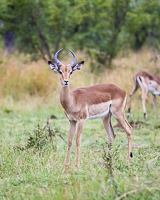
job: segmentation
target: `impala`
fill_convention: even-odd
[[[85,121],[89,119],[101,118],[108,136],[108,144],[107,153],[109,149],[110,151],[110,147],[114,140],[115,136],[111,123],[111,116],[113,116],[121,125],[126,132],[128,139],[128,153],[127,164],[131,163],[132,151],[132,128],[125,118],[126,93],[124,90],[112,84],[102,84],[96,85],[89,87],[80,88],[70,91],[69,87],[71,75],[74,71],[80,70],[85,61],[77,63],[77,59],[75,53],[69,50],[73,55],[74,59],[70,64],[66,65],[62,64],[57,58],[58,54],[63,49],[60,49],[55,55],[54,62],[48,61],[49,66],[53,71],[57,71],[60,75],[61,86],[60,93],[60,102],[63,108],[64,108],[64,112],[68,119],[70,123],[70,127],[68,143],[68,151],[64,169],[63,172],[65,172],[69,166],[70,160],[71,149],[77,126],[76,146],[77,148],[76,160],[75,171],[77,171],[79,166],[80,148],[83,130]]]
[[[156,111],[157,113],[157,108],[156,95],[160,96],[160,78],[150,73],[145,71],[140,71],[142,72],[138,72],[134,77],[134,87],[132,92],[130,96],[129,106],[127,115],[129,118],[131,109],[131,103],[133,96],[140,86],[142,90],[142,105],[144,114],[144,118],[147,118],[146,108],[145,106],[145,102],[147,95],[147,94],[149,91],[152,95]]]

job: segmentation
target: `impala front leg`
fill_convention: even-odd
[[[147,116],[145,104],[147,93],[148,92],[147,89],[142,89],[142,105],[144,114],[144,118],[146,118],[147,120]]]
[[[70,161],[70,157],[72,145],[76,129],[76,121],[70,121],[70,129],[68,143],[68,151],[66,160],[65,167],[63,171],[63,172],[67,172],[66,171],[69,167]]]
[[[81,121],[78,121],[77,135],[76,139],[77,153],[76,160],[75,171],[77,172],[79,165],[80,150],[80,148],[82,136],[84,124],[85,121],[84,120],[80,120]]]

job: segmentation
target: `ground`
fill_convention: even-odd
[[[133,109],[131,117],[129,121],[133,123],[135,121],[142,121],[146,123],[139,123],[137,129],[133,130],[133,158],[130,166],[126,166],[127,152],[127,146],[128,142],[125,132],[120,128],[115,128],[116,137],[106,165],[104,164],[105,156],[105,151],[107,147],[107,136],[100,119],[86,121],[84,129],[81,148],[80,167],[77,173],[74,172],[74,168],[76,151],[75,140],[73,145],[71,157],[71,164],[69,170],[64,175],[62,172],[64,166],[67,150],[67,146],[66,142],[68,139],[69,124],[65,116],[62,111],[46,105],[42,105],[36,108],[24,112],[1,107],[0,113],[1,117],[0,122],[0,199],[79,199],[92,199],[139,199],[159,199],[160,195],[160,135],[159,130],[160,122],[160,118],[158,114],[156,115],[151,105],[147,105],[148,115],[148,120],[143,120],[143,113]],[[44,141],[36,139],[40,136],[35,136],[38,124],[40,129],[43,133],[48,118],[54,114],[58,119],[50,119],[49,122],[55,136],[52,137],[52,141],[48,137]],[[29,145],[29,137],[31,142],[31,135],[34,142],[39,141],[38,145]],[[117,124],[113,118],[112,120],[113,125]]]

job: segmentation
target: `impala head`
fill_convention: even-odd
[[[61,49],[58,51],[57,51],[54,57],[55,62],[49,61],[48,62],[48,63],[50,67],[53,71],[57,71],[61,76],[60,75],[61,84],[64,86],[70,85],[69,84],[71,76],[71,74],[75,71],[80,70],[84,63],[84,61],[81,62],[76,64],[77,60],[76,56],[73,51],[69,50],[72,54],[74,58],[74,60],[70,63],[67,65],[65,65],[59,61],[57,57],[59,53],[59,52],[63,50]]]

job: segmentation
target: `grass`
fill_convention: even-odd
[[[45,126],[48,117],[54,113],[59,119],[49,121],[52,129],[58,130],[63,136],[66,142],[68,138],[69,124],[64,115],[52,108],[42,105],[39,109],[23,113],[15,111],[7,112],[1,109],[0,134],[0,198],[3,199],[117,199],[122,197],[120,196],[126,194],[125,199],[159,199],[160,191],[160,138],[158,125],[160,121],[153,113],[151,105],[147,105],[149,118],[147,121],[148,126],[142,124],[139,130],[134,130],[133,135],[133,143],[138,146],[132,150],[134,156],[131,165],[126,167],[127,149],[127,138],[125,133],[120,129],[115,130],[117,136],[114,142],[110,156],[110,165],[103,166],[105,149],[107,140],[105,131],[102,124],[101,120],[94,120],[86,121],[82,140],[80,168],[78,173],[74,173],[74,168],[76,151],[75,140],[73,146],[71,158],[71,165],[66,174],[62,173],[67,150],[67,145],[59,136],[53,137],[52,144],[49,139],[44,147],[39,150],[33,147],[23,150],[19,150],[14,147],[24,147],[27,143],[28,139],[30,135],[34,136],[34,131],[37,127],[37,123],[41,127]],[[140,115],[133,111],[132,120],[143,120],[143,114]],[[117,122],[112,120],[114,126]],[[127,195],[128,191],[132,193]]]
[[[37,97],[40,103],[51,103],[55,105],[59,100],[59,74],[55,72],[51,71],[47,63],[45,63],[42,59],[37,62],[31,62],[29,55],[24,55],[22,54],[18,55],[14,54],[14,55],[7,56],[1,55],[0,64],[0,81],[1,79],[0,89],[1,103],[3,99],[10,98],[10,100],[17,101],[21,101],[30,102],[30,98]],[[71,90],[79,87],[83,87],[90,86],[95,84],[104,83],[112,83],[116,85],[125,89],[128,95],[131,93],[133,86],[133,78],[134,74],[141,70],[145,70],[157,75],[160,75],[160,58],[155,63],[153,59],[156,54],[149,50],[144,49],[138,53],[128,52],[127,58],[121,55],[113,60],[113,67],[109,70],[105,70],[101,73],[96,72],[91,74],[90,59],[81,53],[78,52],[76,53],[78,61],[85,60],[85,64],[80,71],[74,73],[71,80]],[[68,54],[68,56],[62,57],[61,55],[61,61],[65,64],[69,64],[72,60],[72,55]],[[149,97],[148,100],[151,104],[152,101]],[[140,91],[139,94],[140,97]]]
[[[107,137],[101,120],[92,120],[86,121],[83,134],[81,149],[80,168],[77,174],[74,170],[76,151],[75,139],[72,150],[70,167],[66,174],[62,173],[65,161],[67,150],[67,145],[65,141],[68,141],[69,124],[64,114],[59,102],[59,91],[58,76],[50,70],[46,63],[40,61],[36,62],[29,62],[29,55],[17,56],[13,55],[6,57],[2,55],[0,62],[0,77],[1,81],[0,88],[0,152],[0,199],[74,199],[78,200],[89,199],[138,199],[159,199],[160,193],[160,136],[159,131],[160,117],[155,115],[151,99],[148,97],[146,105],[148,117],[147,124],[139,124],[139,129],[133,131],[133,160],[129,167],[126,165],[127,153],[127,138],[125,133],[121,129],[115,128],[116,137],[107,163],[104,167],[105,153],[107,146]],[[86,62],[83,68],[78,72],[74,73],[71,82],[71,89],[101,83],[113,83],[125,89],[128,95],[131,91],[133,86],[133,76],[137,71],[146,70],[158,75],[160,61],[154,62],[150,60],[153,56],[151,52],[144,49],[143,51],[136,53],[129,53],[127,57],[120,56],[113,61],[114,69],[104,71],[98,74],[91,74],[89,66],[89,61],[86,57]],[[133,99],[131,116],[130,121],[144,121],[140,97],[140,89]],[[50,120],[51,129],[55,130],[55,135],[51,141],[49,137],[44,137],[47,118],[54,114],[58,118],[54,120]],[[39,129],[44,134],[37,136],[34,135],[39,123]],[[36,145],[29,145],[29,139],[40,142]],[[82,54],[76,53],[79,61],[84,59]],[[71,58],[64,58],[63,63],[69,63]],[[116,125],[116,120],[112,119],[113,125]],[[36,137],[42,137],[37,140]],[[39,144],[41,148],[37,148]]]

